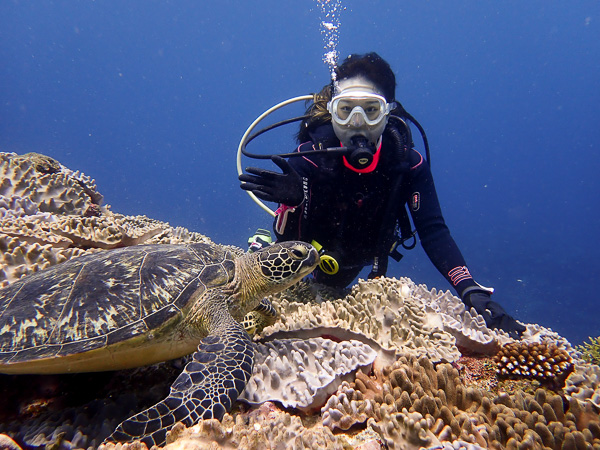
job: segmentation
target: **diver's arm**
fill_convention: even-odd
[[[439,271],[456,290],[460,297],[464,290],[476,284],[469,273],[465,261],[444,220],[431,173],[428,164],[423,161],[409,172],[410,186],[410,199],[409,208],[420,239],[421,244],[429,258]],[[461,274],[457,276],[457,271],[463,269]]]
[[[484,317],[487,325],[491,328],[500,328],[507,332],[514,338],[519,338],[525,328],[503,310],[502,306],[491,299],[492,289],[485,288],[475,282],[457,245],[444,221],[430,169],[427,163],[422,162],[419,166],[415,167],[410,175],[411,185],[409,208],[422,245],[429,258],[435,266],[454,288],[467,308],[473,308]]]

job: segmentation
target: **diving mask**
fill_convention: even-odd
[[[387,116],[390,112],[393,105],[390,105],[383,96],[374,93],[362,91],[351,91],[347,92],[343,92],[333,97],[331,101],[328,103],[327,108],[331,115],[333,121],[339,125],[344,126],[348,125],[352,121],[352,125],[357,126],[361,125],[360,120],[361,116],[365,124],[369,126],[374,126],[380,124]]]
[[[335,88],[336,93],[326,107],[331,115],[334,132],[344,147],[353,148],[359,147],[352,141],[365,138],[368,145],[360,150],[361,154],[366,154],[367,148],[371,149],[370,153],[374,154],[376,148],[386,126],[390,113],[396,106],[394,102],[389,103],[377,88],[368,80],[362,77],[354,77],[339,81]],[[365,169],[363,165],[359,164],[355,169]],[[363,160],[362,156],[357,160]],[[370,165],[370,161],[365,164]]]

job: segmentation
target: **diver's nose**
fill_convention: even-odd
[[[355,112],[352,116],[350,120],[349,125],[356,128],[364,126],[365,124],[364,118],[363,117],[361,113]]]

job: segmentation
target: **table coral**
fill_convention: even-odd
[[[321,337],[304,340],[278,340],[257,344],[253,375],[239,399],[252,404],[260,404],[266,401],[277,401],[285,407],[297,408],[307,412],[320,407],[345,379],[353,379],[357,370],[369,370],[377,354],[372,348],[358,341],[335,342]]]
[[[0,195],[10,204],[27,204],[29,208],[29,216],[34,210],[41,213],[48,212],[56,214],[73,214],[86,215],[86,211],[93,205],[101,205],[103,197],[98,193],[94,180],[78,172],[74,172],[48,156],[35,153],[30,153],[23,155],[17,155],[13,153],[0,153]]]
[[[129,216],[113,213],[108,206],[102,206],[103,197],[98,191],[94,180],[81,173],[70,170],[52,158],[35,153],[20,156],[13,153],[0,153],[0,250],[2,254],[0,261],[0,289],[22,277],[78,256],[98,250],[148,243],[210,242],[210,238],[179,228],[174,228],[165,223],[142,216]]]

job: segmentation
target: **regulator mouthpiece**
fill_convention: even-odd
[[[348,163],[357,169],[362,169],[369,166],[373,162],[373,158],[375,153],[375,146],[370,144],[367,138],[363,136],[355,136],[350,139],[354,147],[346,157]]]

